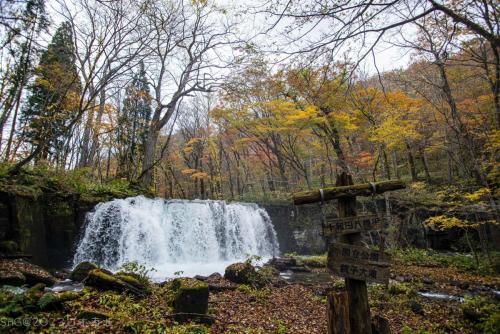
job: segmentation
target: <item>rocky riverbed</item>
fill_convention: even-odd
[[[332,291],[342,291],[343,279],[329,274],[319,261],[304,261],[293,258],[272,259],[267,265],[255,268],[249,261],[229,266],[223,275],[215,273],[209,276],[197,276],[193,278],[174,278],[161,283],[153,283],[136,270],[113,273],[89,263],[82,263],[70,273],[58,273],[58,277],[23,260],[0,260],[0,267],[0,325],[5,333],[254,333],[326,333],[326,295]],[[387,318],[393,333],[473,333],[494,333],[498,329],[500,310],[498,293],[500,282],[498,275],[465,272],[453,267],[413,265],[396,261],[392,268],[390,285],[369,285],[369,296],[372,314]]]

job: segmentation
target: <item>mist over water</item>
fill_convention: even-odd
[[[256,255],[267,258],[277,255],[279,250],[276,234],[266,211],[255,204],[241,203],[227,203],[223,201],[201,200],[175,200],[153,199],[139,196],[134,198],[120,199],[98,204],[93,212],[87,214],[85,229],[74,257],[74,265],[84,261],[91,261],[107,269],[116,270],[125,263],[134,261],[156,270],[151,273],[151,278],[155,280],[163,280],[168,277],[173,277],[176,272],[183,271],[182,276],[206,275],[216,272],[222,272],[228,264],[246,259],[250,255]]]

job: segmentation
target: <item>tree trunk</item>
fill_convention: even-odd
[[[390,168],[386,151],[384,145],[380,145],[379,148],[382,157],[384,169],[386,176],[386,177],[389,181],[391,178]]]
[[[97,129],[93,129],[92,142],[90,150],[87,158],[85,162],[84,167],[88,167],[92,165],[95,156],[99,145],[99,127],[101,123],[105,108],[106,94],[106,90],[103,88],[100,93],[99,109],[97,114],[95,126],[97,126]]]
[[[400,179],[400,174],[398,166],[398,162],[397,153],[396,151],[392,151],[392,161],[393,165],[394,173],[397,179]]]
[[[142,172],[139,178],[140,182],[142,186],[148,188],[151,186],[153,178],[153,173],[155,158],[155,152],[157,143],[159,136],[160,130],[157,122],[152,122],[148,134],[146,142],[144,156],[143,161]]]
[[[427,157],[425,151],[425,149],[421,148],[420,149],[420,156],[423,166],[426,180],[429,182],[431,179],[430,171],[429,169]]]
[[[417,181],[417,176],[414,158],[411,148],[410,144],[406,141],[405,145],[406,145],[408,160],[409,168],[412,180],[413,181]]]

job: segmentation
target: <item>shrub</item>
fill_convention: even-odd
[[[474,327],[479,333],[488,334],[493,334],[498,333],[498,329],[500,328],[500,304],[491,302],[486,298],[479,296],[473,297],[465,297],[464,302],[461,307],[464,317],[474,323]]]

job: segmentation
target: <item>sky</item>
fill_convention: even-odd
[[[232,18],[239,22],[239,35],[243,38],[257,44],[268,55],[270,59],[275,59],[279,62],[286,62],[289,58],[288,54],[275,55],[276,45],[283,50],[290,51],[290,46],[287,42],[288,35],[284,30],[285,26],[291,22],[284,20],[273,29],[266,33],[270,25],[274,24],[275,19],[262,14],[251,14],[255,10],[250,9],[266,0],[214,0],[215,4],[228,9],[228,12],[236,15]],[[365,74],[374,75],[378,71],[382,72],[404,67],[409,64],[410,58],[407,50],[392,46],[387,42],[391,42],[391,36],[384,41],[378,44],[374,51],[375,62],[372,55],[368,57],[360,64],[360,68]],[[52,32],[62,21],[61,16],[57,13],[60,7],[57,1],[65,1],[63,0],[48,0],[48,9],[53,23],[51,28]],[[327,22],[309,33],[306,40],[313,40],[317,38],[321,32],[330,29]],[[351,54],[353,59],[356,58],[355,52]],[[357,45],[350,45],[355,51]],[[343,53],[342,49],[339,53]]]

